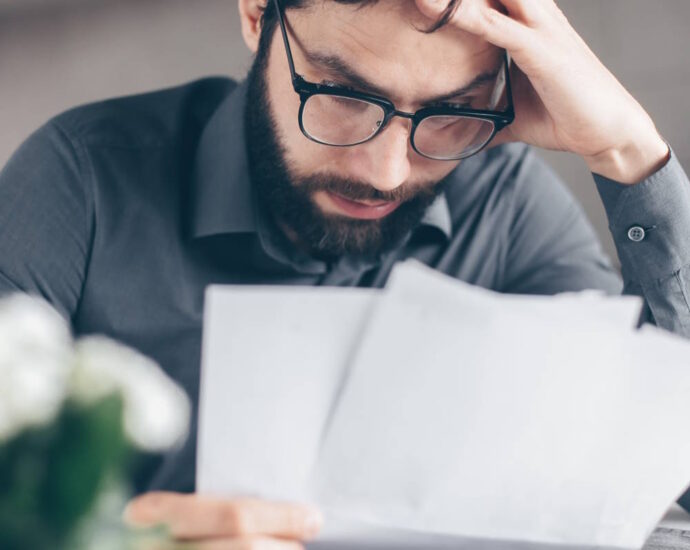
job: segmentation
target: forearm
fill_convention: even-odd
[[[630,185],[614,181],[599,174],[594,175],[596,183],[607,213],[611,230],[621,264],[626,293],[640,295],[646,300],[646,309],[643,320],[655,323],[659,326],[690,338],[690,183],[676,156],[671,152],[662,167],[641,182]]]
[[[592,157],[583,157],[592,173],[600,175],[610,180],[623,184],[636,184],[648,178],[657,172],[668,163],[671,153],[669,145],[660,137],[650,118],[649,122],[650,127],[636,135],[634,139],[629,140],[617,147],[609,149]]]

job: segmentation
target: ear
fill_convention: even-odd
[[[238,0],[238,4],[243,38],[248,48],[254,53],[257,51],[261,32],[261,18],[266,4],[264,0]]]

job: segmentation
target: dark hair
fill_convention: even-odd
[[[271,0],[267,0],[262,17],[262,29],[260,41],[260,46],[267,47],[270,39],[272,36],[277,24],[277,15],[274,8],[274,2]],[[434,32],[446,24],[454,14],[461,0],[449,0],[448,4],[439,18],[430,28],[421,30],[423,32],[430,33]],[[300,8],[312,0],[280,0],[283,9],[296,8]],[[377,3],[379,0],[332,0],[341,4],[357,5],[358,4],[363,7]]]

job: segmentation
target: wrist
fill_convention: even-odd
[[[609,149],[603,152],[585,159],[590,171],[622,184],[634,184],[644,180],[656,172],[664,166],[670,157],[670,150],[668,145],[655,130],[644,137],[632,140],[621,146]]]

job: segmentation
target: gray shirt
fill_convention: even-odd
[[[246,87],[217,77],[172,89],[85,106],[60,115],[30,136],[0,174],[0,292],[23,291],[44,296],[70,320],[76,334],[104,333],[151,355],[197,402],[204,288],[210,284],[328,285],[381,288],[395,263],[411,257],[471,284],[507,293],[551,294],[588,288],[620,293],[624,286],[604,254],[581,208],[555,174],[522,144],[503,145],[466,160],[448,177],[445,193],[429,208],[424,219],[396,250],[372,259],[343,258],[330,264],[304,256],[279,232],[255,199],[248,174],[243,122]],[[636,186],[624,186],[595,175],[622,263],[626,291],[646,298],[646,319],[690,337],[689,282],[690,186],[674,156],[662,170]],[[193,490],[195,433],[181,451],[153,462],[140,480],[139,489]]]

